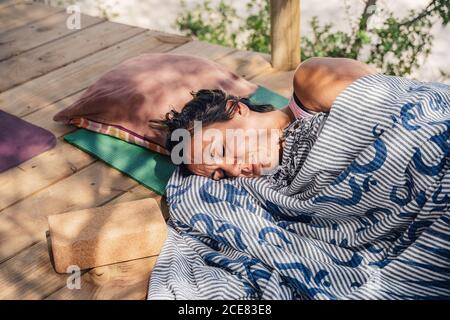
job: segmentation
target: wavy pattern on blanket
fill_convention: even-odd
[[[178,171],[174,173],[167,188],[167,199],[170,210],[169,235],[151,277],[149,299],[433,299],[450,298],[450,87],[442,84],[426,83],[378,74],[360,78],[338,96],[319,136],[288,186],[277,191],[272,188],[265,178],[251,179],[240,178],[217,181],[195,176],[182,178]]]

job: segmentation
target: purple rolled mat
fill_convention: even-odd
[[[54,147],[56,143],[56,138],[52,133],[42,128],[38,127],[15,116],[0,110],[0,173],[10,168],[14,167],[27,160]]]

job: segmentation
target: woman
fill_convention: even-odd
[[[217,180],[227,177],[235,177],[239,176],[252,177],[271,173],[278,166],[283,145],[283,131],[295,120],[302,117],[311,117],[314,113],[329,112],[337,96],[354,81],[366,75],[372,74],[376,71],[364,64],[354,60],[342,58],[311,58],[300,64],[295,72],[293,82],[294,91],[289,103],[285,108],[278,110],[269,105],[254,105],[247,99],[227,95],[219,90],[201,90],[195,94],[193,99],[187,103],[181,112],[172,111],[165,122],[171,134],[168,140],[168,149],[174,151],[176,146],[181,144],[172,134],[178,129],[187,130],[192,138],[184,142],[182,168],[184,172],[208,177]],[[201,124],[203,130],[196,130],[196,120]],[[236,143],[236,138],[241,138],[240,142]],[[223,138],[229,136],[233,139]]]

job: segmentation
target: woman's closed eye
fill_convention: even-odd
[[[214,180],[219,180],[226,177],[225,171],[222,169],[218,168],[213,171],[210,177],[211,178]],[[218,160],[216,159],[221,159],[221,161],[224,161],[225,157],[225,153],[226,149],[224,144],[222,147],[222,154],[221,154],[218,152],[214,152],[213,156],[212,154],[213,159]]]
[[[216,160],[220,159],[224,159],[225,157],[225,146],[222,147],[222,152],[217,152],[218,147],[212,151],[210,155],[211,159]]]

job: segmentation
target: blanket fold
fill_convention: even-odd
[[[354,82],[337,97],[327,117],[316,116],[311,121],[320,122],[320,130],[293,133],[298,141],[313,141],[305,157],[305,147],[292,148],[282,154],[293,158],[283,176],[288,183],[276,188],[270,178],[239,178],[216,181],[197,176],[183,178],[176,170],[166,189],[170,212],[169,235],[151,277],[148,299],[442,299],[450,296],[450,87],[442,84],[421,82],[398,77],[376,74],[364,77]],[[314,139],[306,139],[311,132],[318,133]]]

